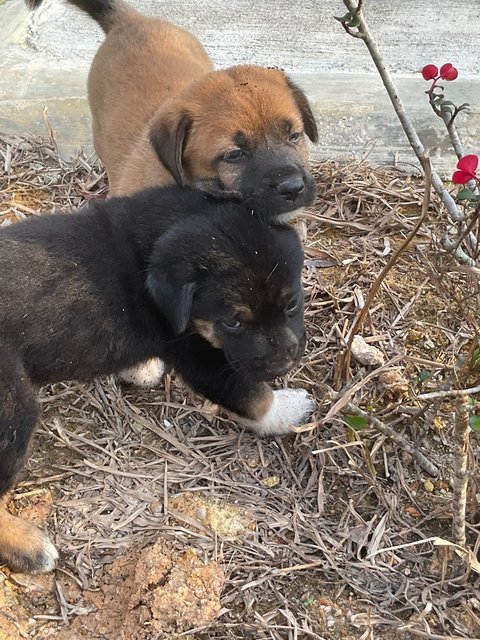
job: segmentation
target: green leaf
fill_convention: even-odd
[[[357,431],[365,429],[368,425],[368,420],[360,416],[352,415],[345,415],[344,418],[345,422],[353,429]]]
[[[454,107],[455,106],[453,102],[449,100],[444,100],[443,103],[445,105],[450,105]]]
[[[453,105],[447,104],[444,102],[440,104],[440,110],[443,112],[447,112],[451,114],[453,113],[454,109]]]
[[[356,28],[360,26],[360,21],[358,17],[353,17],[347,24],[349,27]]]
[[[478,369],[480,364],[480,347],[476,347],[474,351],[473,352],[471,360],[471,368],[476,369]]]
[[[428,370],[424,369],[420,372],[419,377],[419,379],[422,383],[427,381],[431,378],[432,374],[432,372]]]
[[[349,12],[342,17],[340,17],[334,16],[334,19],[340,22],[346,22],[352,20],[352,16]]]
[[[437,105],[437,106],[443,103],[444,99],[444,95],[442,94],[437,96],[432,100],[433,104]]]
[[[478,199],[478,196],[468,188],[465,187],[460,190],[457,194],[457,200],[472,200],[474,201]]]
[[[469,424],[471,428],[475,431],[480,433],[480,415],[476,414],[473,415],[469,417]]]

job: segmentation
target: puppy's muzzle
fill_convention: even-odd
[[[277,190],[280,195],[285,199],[289,201],[294,201],[305,189],[305,182],[302,173],[297,168],[288,166],[271,173],[270,181],[273,188]]]
[[[295,334],[287,329],[287,337],[282,347],[278,346],[278,350],[275,355],[268,358],[264,356],[257,356],[254,360],[255,366],[261,377],[266,380],[272,380],[277,377],[285,375],[289,371],[298,364],[304,352],[305,346],[305,337],[299,340]]]
[[[300,193],[302,193],[305,188],[305,184],[303,178],[299,176],[295,177],[291,177],[284,181],[279,184],[276,188],[281,195],[287,200],[291,200],[292,201],[296,199]]]

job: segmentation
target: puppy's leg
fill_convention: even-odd
[[[38,527],[8,513],[6,507],[7,492],[11,489],[28,453],[29,444],[38,419],[38,408],[35,391],[30,382],[18,356],[13,349],[0,344],[0,561],[8,564],[10,568],[16,571],[35,573],[53,570],[58,556],[57,551],[48,538]]]
[[[303,424],[315,408],[315,404],[304,389],[285,389],[273,391],[267,383],[251,381],[248,376],[232,369],[225,359],[222,352],[212,347],[195,335],[184,339],[181,345],[176,343],[175,351],[172,355],[172,364],[188,385],[205,396],[211,401],[224,407],[240,422],[260,435],[284,435],[292,432],[292,427]]]
[[[315,410],[315,402],[308,395],[307,391],[303,389],[282,389],[273,391],[269,389],[270,393],[265,392],[259,403],[258,398],[252,398],[250,413],[252,417],[246,417],[238,416],[239,421],[260,436],[275,435],[284,435],[292,432],[292,427],[302,425]]]
[[[163,377],[165,370],[164,364],[160,359],[154,358],[136,366],[122,371],[119,375],[120,379],[125,382],[143,388],[151,388],[159,385]]]

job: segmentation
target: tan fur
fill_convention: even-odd
[[[199,334],[203,336],[214,348],[221,349],[222,346],[218,337],[215,330],[214,324],[210,322],[202,320],[194,320],[195,327]]]
[[[232,309],[239,317],[242,321],[247,322],[253,320],[254,316],[253,310],[249,305],[243,304],[234,304]]]
[[[33,560],[37,559],[39,555],[45,552],[45,548],[48,540],[43,532],[35,525],[18,517],[12,515],[7,511],[6,502],[6,497],[0,500],[0,547],[2,551],[2,558],[5,559],[11,568],[19,570],[27,570],[28,566],[18,566],[19,559],[31,558]]]
[[[250,405],[247,410],[246,415],[250,420],[259,421],[265,416],[271,407],[274,401],[274,396],[272,390],[266,383],[260,386],[258,394],[253,397],[250,402]]]
[[[115,12],[105,39],[93,61],[89,78],[89,99],[93,120],[94,143],[98,154],[107,168],[112,195],[127,195],[148,186],[172,184],[174,180],[171,173],[159,160],[149,140],[150,133],[164,129],[175,132],[182,114],[191,122],[183,155],[186,171],[185,182],[192,185],[197,180],[214,177],[217,171],[226,188],[235,190],[239,183],[241,167],[230,165],[215,168],[213,160],[232,146],[232,138],[239,129],[246,133],[253,147],[271,148],[275,143],[279,121],[289,119],[299,131],[303,130],[302,114],[285,75],[280,71],[251,66],[235,67],[214,73],[212,63],[199,41],[190,33],[165,21],[144,16],[124,3]],[[308,158],[303,139],[293,153],[303,162]]]

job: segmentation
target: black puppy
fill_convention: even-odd
[[[302,251],[295,231],[291,227],[268,225],[244,204],[211,200],[197,191],[176,187],[146,191],[131,198],[119,198],[93,204],[82,212],[39,217],[0,230],[0,504],[6,496],[26,458],[32,434],[39,417],[35,386],[68,379],[87,379],[113,373],[155,356],[174,368],[191,387],[236,415],[239,421],[261,434],[283,434],[304,420],[314,408],[304,389],[271,390],[265,381],[281,375],[298,362],[304,350],[303,295],[301,283]],[[16,570],[35,572],[53,569],[58,552],[38,528],[7,513],[4,504],[0,509],[0,558]]]

